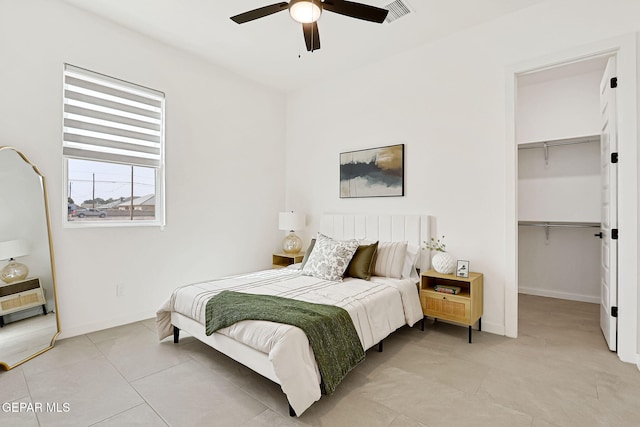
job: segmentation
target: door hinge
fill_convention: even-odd
[[[611,309],[611,316],[617,318],[618,316],[618,307],[616,306],[612,306]]]
[[[618,238],[618,229],[616,228],[612,229],[611,230],[611,238],[615,240],[619,239]]]
[[[614,77],[610,79],[610,84],[611,88],[616,88],[618,84],[617,77]]]
[[[611,163],[618,163],[619,158],[618,153],[619,152],[612,152],[611,155]]]

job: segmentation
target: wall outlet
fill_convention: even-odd
[[[124,296],[125,294],[125,285],[123,284],[116,284],[116,296]]]

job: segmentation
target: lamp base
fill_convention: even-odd
[[[299,253],[302,248],[302,242],[300,238],[292,231],[283,239],[283,249],[286,254],[294,254]]]
[[[8,263],[0,272],[0,278],[7,284],[26,279],[29,272],[28,268],[25,264],[19,263],[10,258]]]

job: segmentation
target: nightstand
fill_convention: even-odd
[[[472,326],[478,321],[478,330],[481,330],[481,319],[483,312],[483,273],[470,272],[468,278],[451,275],[440,274],[434,270],[430,270],[421,274],[420,289],[420,300],[424,315],[436,319],[441,319],[469,326],[469,343],[472,343]],[[435,285],[452,286],[461,288],[459,293],[451,294],[435,291]]]
[[[43,314],[47,315],[46,307],[46,303],[41,285],[38,278],[32,278],[12,283],[0,287],[0,327],[4,326],[4,321],[3,316],[12,313],[39,306],[42,306]]]
[[[276,253],[272,254],[272,268],[284,268],[295,263],[301,263],[304,257],[304,252],[300,252],[295,254]]]

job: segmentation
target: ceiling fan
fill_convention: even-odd
[[[291,0],[288,2],[281,2],[259,8],[236,15],[230,18],[230,19],[239,24],[251,21],[257,19],[288,9],[291,16],[294,20],[302,24],[307,51],[312,51],[320,49],[320,43],[318,31],[317,21],[324,10],[358,19],[378,23],[382,23],[388,14],[388,10],[360,3],[343,0]]]

